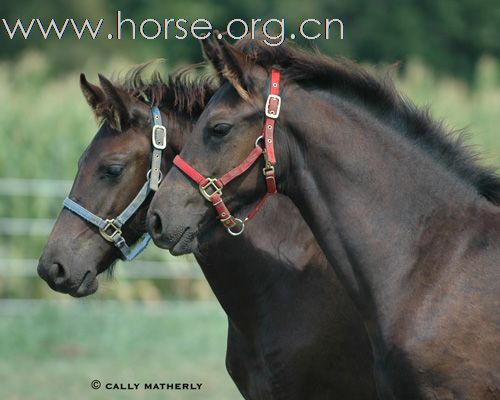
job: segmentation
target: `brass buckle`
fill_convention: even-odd
[[[222,188],[219,188],[216,183],[218,179],[214,178],[208,178],[207,177],[208,181],[205,185],[199,185],[199,189],[204,198],[208,200],[209,201],[211,201],[211,197],[215,194],[223,195],[222,194]],[[212,188],[214,190],[210,195],[207,191],[208,188]]]
[[[106,240],[110,242],[114,242],[114,238],[118,235],[121,235],[122,233],[121,229],[115,225],[114,224],[115,220],[113,219],[108,219],[104,221],[106,222],[106,224],[100,231],[101,236]],[[113,229],[113,231],[109,233],[108,234],[109,229]]]
[[[270,165],[266,165],[262,170],[265,177],[266,175],[266,173],[269,172],[274,172],[274,166],[269,164]]]

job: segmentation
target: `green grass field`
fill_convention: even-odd
[[[148,304],[103,302],[90,299],[51,303],[42,302],[13,306],[0,299],[0,399],[5,400],[43,400],[152,399],[173,399],[232,400],[241,398],[225,369],[224,363],[227,322],[225,316],[216,302],[168,303],[163,302]],[[136,391],[107,390],[103,388],[106,382],[116,383],[181,382],[204,384],[201,391],[144,390]],[[90,387],[92,379],[99,379],[103,386],[97,391]]]

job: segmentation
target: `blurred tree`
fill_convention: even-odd
[[[167,18],[208,18],[218,29],[223,29],[228,21],[233,18],[248,20],[252,18],[286,17],[288,27],[297,27],[298,22],[306,18],[341,18],[345,27],[345,40],[317,40],[313,43],[327,53],[348,56],[361,61],[380,61],[393,62],[417,56],[439,71],[445,70],[461,76],[471,78],[477,60],[485,53],[500,58],[500,8],[497,0],[313,0],[306,2],[302,0],[290,0],[285,3],[274,0],[228,0],[224,2],[191,0],[168,2],[160,0],[128,0],[122,1],[88,0],[84,2],[72,2],[65,0],[57,0],[43,3],[33,0],[18,2],[1,2],[0,7],[0,18],[6,18],[11,25],[20,17],[26,24],[31,18],[39,17],[47,23],[52,17],[61,22],[70,16],[80,21],[90,18],[94,26],[101,17],[105,19],[104,35],[95,40],[79,40],[70,34],[60,40],[51,39],[45,40],[39,35],[32,36],[29,40],[8,38],[2,22],[0,25],[0,57],[6,59],[15,57],[28,48],[37,48],[47,53],[53,61],[55,72],[69,69],[81,64],[89,57],[108,57],[112,55],[124,55],[137,62],[156,57],[165,57],[171,65],[187,62],[195,62],[201,59],[198,42],[191,38],[185,40],[163,39],[149,40],[143,39],[107,40],[107,33],[114,31],[116,9],[121,10],[124,18],[133,18],[138,24],[146,18],[155,18],[161,21]]]

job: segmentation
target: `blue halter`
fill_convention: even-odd
[[[153,150],[151,168],[148,172],[146,181],[136,196],[132,201],[118,217],[110,219],[102,219],[91,212],[68,197],[64,199],[63,206],[82,218],[83,219],[99,228],[99,232],[104,239],[114,244],[121,252],[127,261],[131,261],[141,253],[147,246],[151,238],[147,233],[141,236],[133,246],[128,246],[122,234],[122,227],[142,205],[151,191],[156,191],[162,178],[160,167],[161,166],[162,152],[166,147],[167,134],[166,129],[163,125],[160,110],[155,105],[151,110],[153,118],[152,138]]]

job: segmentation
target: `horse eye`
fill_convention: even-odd
[[[107,176],[112,177],[117,177],[121,175],[124,169],[124,166],[119,164],[113,164],[106,167],[106,171],[105,172]]]
[[[213,135],[218,137],[222,137],[228,134],[230,131],[232,127],[232,125],[225,123],[218,123],[220,124],[216,124],[212,129],[212,133]]]

